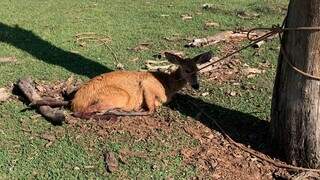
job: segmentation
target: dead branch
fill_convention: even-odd
[[[194,40],[186,45],[188,47],[201,47],[211,45],[218,43],[222,41],[226,41],[233,33],[232,31],[223,31],[225,32],[221,32],[213,36],[211,36],[204,38],[192,39]]]
[[[57,107],[66,106],[67,106],[71,103],[68,101],[61,101],[54,99],[41,99],[43,100],[38,100],[28,105],[31,106],[38,106],[36,107],[44,106]]]
[[[34,86],[33,87],[33,82],[31,78],[23,78],[25,79],[20,79],[18,82],[18,86],[31,103],[32,104],[36,104],[37,101],[39,101],[43,100],[39,94],[37,92]],[[60,124],[65,120],[65,116],[62,110],[54,109],[49,106],[39,106],[38,109],[41,114],[47,119],[51,122],[54,123]]]
[[[245,31],[241,32],[225,31],[224,31],[208,37],[202,38],[198,38],[191,40],[193,41],[189,43],[185,46],[188,47],[202,47],[216,44],[220,42],[228,42],[234,39],[246,39],[247,37],[247,33],[249,33]],[[266,32],[264,31],[256,31],[251,33],[250,34],[250,38],[256,37],[255,38],[263,36]],[[266,39],[269,40],[275,37],[276,36],[271,36]],[[258,44],[258,48],[260,45],[262,44]]]

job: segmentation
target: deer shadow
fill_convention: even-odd
[[[215,130],[223,134],[221,131],[210,119],[203,115],[199,116],[199,112],[190,102],[201,108],[202,112],[203,111],[216,121],[233,140],[237,142],[241,143],[254,149],[258,151],[272,156],[276,156],[272,150],[269,140],[269,122],[258,118],[252,115],[235,110],[230,109],[211,103],[206,102],[200,99],[195,98],[188,95],[182,94],[176,94],[172,102],[168,106],[172,109],[179,111],[181,114],[189,116],[199,121],[211,129]]]
[[[6,43],[11,45],[15,47],[28,53],[37,59],[47,63],[59,66],[73,73],[86,76],[90,78],[103,73],[111,71],[112,70],[103,65],[90,59],[78,54],[68,51],[62,49],[43,39],[31,31],[22,28],[18,26],[10,26],[0,22],[0,42]]]

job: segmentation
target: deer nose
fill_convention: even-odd
[[[192,88],[196,90],[200,89],[199,88],[199,84],[195,84],[190,86],[192,87]]]

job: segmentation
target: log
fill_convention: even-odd
[[[18,82],[18,86],[23,93],[28,99],[31,103],[32,104],[36,104],[37,101],[42,101],[42,99],[40,95],[37,92],[34,86],[33,87],[33,82],[31,78],[23,78],[25,79],[20,79]],[[38,106],[38,109],[39,111],[46,119],[54,124],[63,124],[61,123],[65,120],[65,116],[63,112],[63,111],[56,109],[52,108],[49,106]]]
[[[68,106],[70,103],[70,101],[62,101],[54,99],[41,99],[43,100],[38,100],[34,102],[29,104],[29,106],[38,106],[36,107],[45,106],[55,107]]]
[[[198,38],[191,40],[193,41],[185,45],[185,47],[203,47],[207,46],[214,45],[221,42],[229,42],[236,39],[244,40],[247,39],[247,33],[249,32],[244,31],[242,32],[225,31],[215,34],[215,35],[202,38]],[[255,31],[250,33],[250,38],[255,38],[260,37],[266,34],[268,32],[264,31]],[[277,36],[271,36],[266,39],[266,40],[270,40]],[[260,43],[253,46],[257,47],[258,46],[259,48],[262,43]]]
[[[282,43],[284,48],[279,56],[279,58],[273,94],[271,116],[271,135],[272,143],[281,154],[283,154],[287,162],[297,166],[316,168],[320,168],[320,92],[320,81],[307,77],[293,69],[286,61],[290,61],[294,66],[305,72],[315,76],[320,76],[320,32],[312,31],[286,31],[283,35]],[[295,0],[290,2],[287,19],[284,27],[311,27],[320,26],[320,0]]]

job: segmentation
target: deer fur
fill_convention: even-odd
[[[102,113],[115,110],[119,110],[127,112],[131,112],[132,115],[144,115],[153,113],[157,107],[164,103],[169,103],[175,93],[184,87],[188,82],[193,88],[198,89],[199,85],[197,79],[197,64],[201,64],[207,62],[211,59],[211,51],[199,55],[191,59],[190,58],[184,59],[176,55],[169,53],[165,53],[166,58],[172,63],[178,65],[177,70],[169,74],[162,72],[147,72],[125,71],[116,71],[103,74],[93,78],[80,87],[71,103],[71,107],[74,112],[82,115],[86,115],[96,113]],[[144,108],[148,110],[144,112],[139,111]]]

